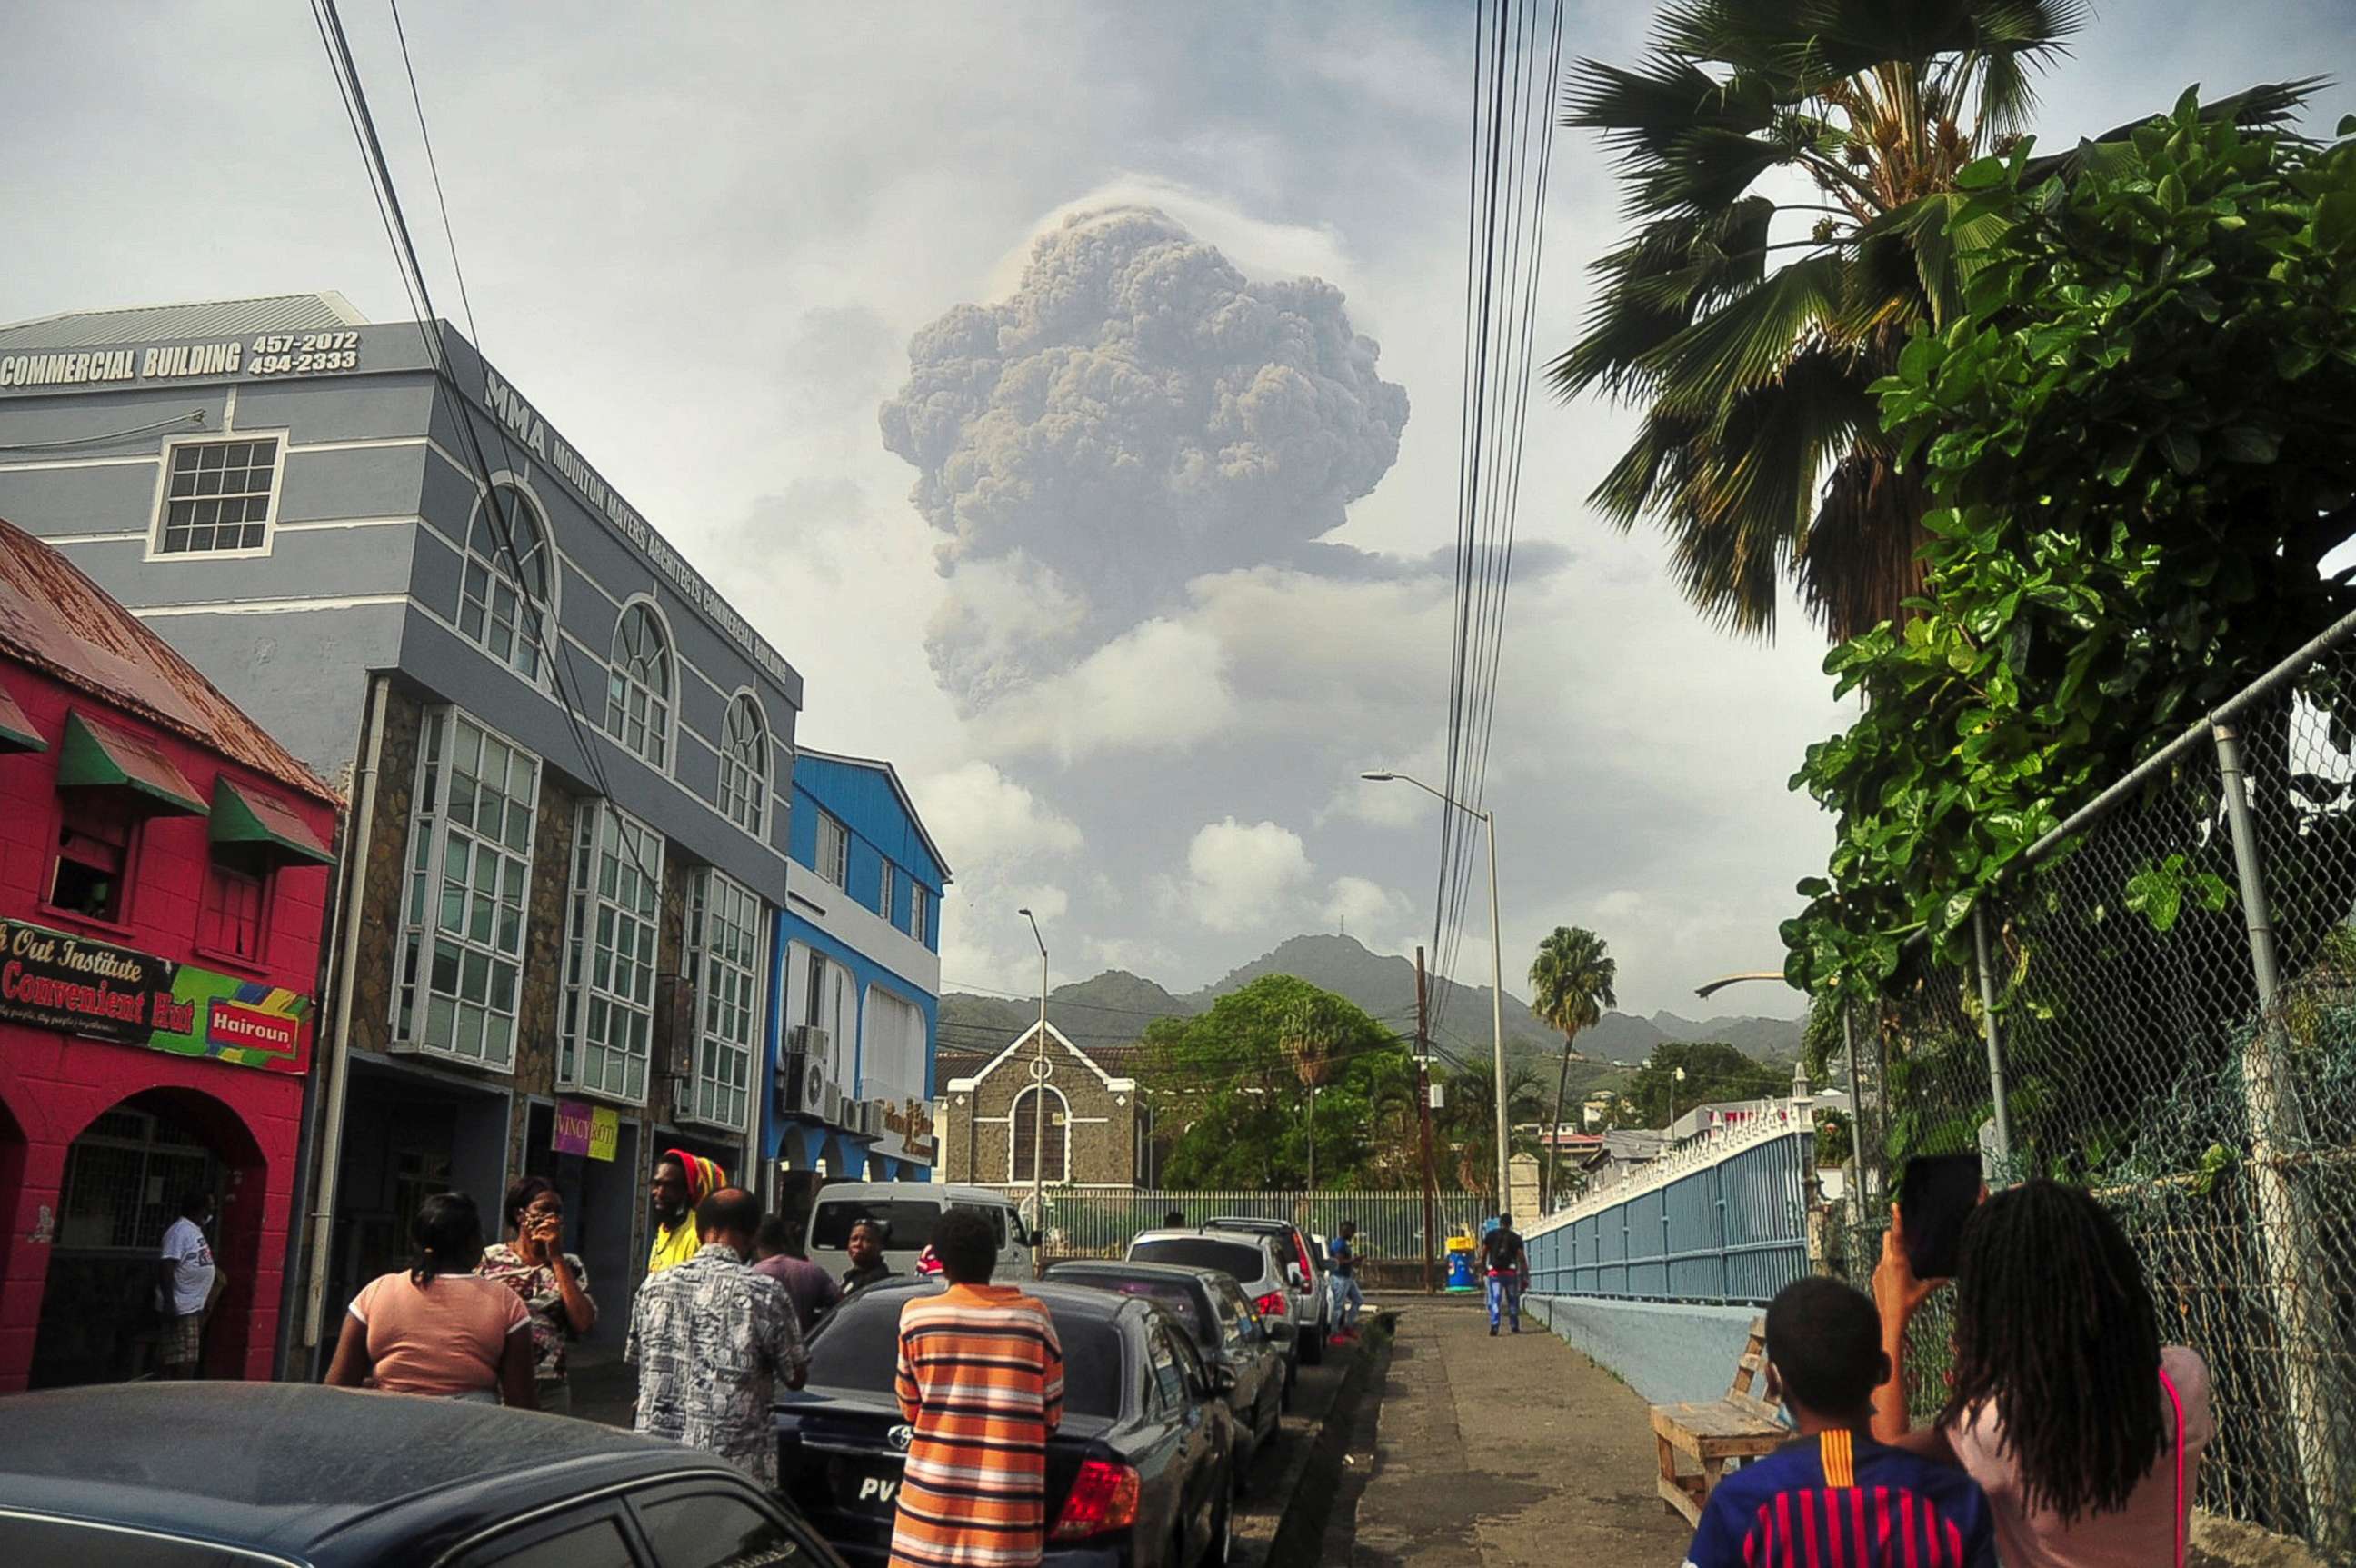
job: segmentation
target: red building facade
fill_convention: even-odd
[[[197,671],[48,547],[0,522],[0,1391],[134,1377],[153,1364],[155,1321],[150,1308],[159,1239],[189,1191],[203,1187],[219,1199],[212,1244],[226,1283],[204,1330],[204,1376],[268,1377],[273,1349],[339,802],[333,792],[222,696]]]

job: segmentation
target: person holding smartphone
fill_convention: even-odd
[[[1953,1382],[1931,1426],[1910,1431],[1905,1371],[1907,1323],[1946,1280],[1919,1278],[1898,1208],[1872,1279],[1890,1373],[1874,1395],[1873,1437],[1965,1469],[1987,1493],[2007,1568],[2143,1568],[2183,1562],[2201,1455],[2213,1436],[2208,1369],[2193,1349],[2160,1344],[2156,1309],[2138,1258],[2115,1219],[2084,1190],[2038,1179],[1988,1197],[1964,1223],[1954,1265]]]
[[[487,1248],[477,1271],[481,1276],[506,1283],[523,1303],[530,1316],[539,1409],[563,1414],[572,1412],[566,1358],[569,1341],[592,1330],[598,1316],[581,1259],[562,1250],[562,1198],[552,1182],[541,1176],[523,1176],[509,1184],[503,1211],[515,1240]]]

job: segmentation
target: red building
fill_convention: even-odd
[[[49,547],[0,521],[0,1391],[134,1376],[153,1360],[149,1307],[160,1235],[189,1189],[209,1187],[220,1199],[212,1246],[227,1283],[205,1330],[205,1375],[266,1378],[271,1368],[337,812],[337,797],[157,638]]]

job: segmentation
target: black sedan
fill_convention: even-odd
[[[834,1568],[838,1560],[806,1524],[744,1473],[692,1450],[584,1422],[477,1403],[283,1383],[151,1382],[28,1393],[0,1399],[0,1563],[102,1563],[112,1568],[701,1568],[758,1563]]]
[[[1248,1486],[1253,1458],[1279,1437],[1290,1368],[1284,1342],[1292,1332],[1289,1320],[1278,1318],[1282,1329],[1272,1331],[1241,1287],[1230,1275],[1216,1270],[1129,1262],[1072,1261],[1051,1265],[1044,1277],[1149,1299],[1173,1314],[1194,1337],[1194,1346],[1212,1368],[1227,1367],[1235,1376],[1226,1398],[1237,1430],[1237,1484],[1239,1493]]]
[[[1049,1309],[1064,1354],[1066,1412],[1046,1452],[1046,1562],[1059,1568],[1224,1568],[1228,1555],[1235,1437],[1224,1395],[1230,1373],[1207,1367],[1172,1316],[1146,1302],[1044,1281],[1027,1289]],[[846,1561],[865,1567],[887,1558],[911,1429],[903,1422],[894,1392],[899,1312],[909,1299],[944,1288],[937,1279],[882,1281],[847,1298],[812,1334],[806,1389],[782,1396],[777,1410],[781,1485],[789,1498]]]

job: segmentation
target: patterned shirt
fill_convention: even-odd
[[[508,1285],[522,1301],[530,1316],[537,1381],[563,1381],[567,1374],[567,1348],[572,1333],[555,1269],[546,1262],[531,1263],[511,1244],[500,1243],[487,1247],[476,1273]],[[588,1297],[589,1281],[580,1257],[569,1252],[562,1254],[584,1297]]]
[[[889,1568],[1019,1568],[1042,1562],[1046,1519],[1045,1445],[1060,1423],[1064,1398],[1063,1350],[1047,1307],[1012,1287],[958,1283],[937,1295],[916,1296],[902,1307],[895,1391],[901,1413],[915,1428],[898,1498]]]
[[[727,1245],[712,1241],[684,1262],[648,1278],[635,1298],[624,1359],[640,1369],[635,1429],[723,1457],[770,1487],[778,1481],[773,1406],[776,1379],[805,1370],[806,1358],[791,1301],[778,1283],[755,1273]]]
[[[1687,1556],[1687,1568],[1753,1568],[1763,1563],[1806,1568],[1997,1568],[1994,1529],[1987,1498],[1974,1480],[1954,1466],[1939,1465],[1844,1429],[1796,1439],[1725,1476],[1712,1489]]]

